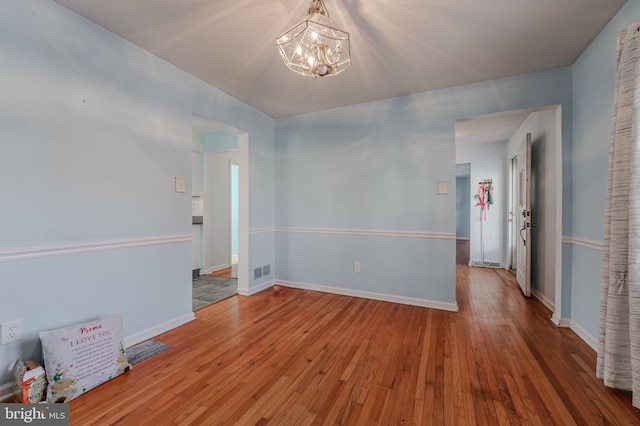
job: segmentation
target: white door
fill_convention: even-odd
[[[517,161],[517,171],[518,195],[516,216],[514,219],[518,224],[517,260],[516,273],[518,283],[521,288],[524,295],[530,297],[530,278],[531,256],[531,186],[531,134],[527,134],[525,139],[518,148]]]

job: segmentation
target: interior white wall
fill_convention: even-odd
[[[470,219],[470,261],[496,262],[504,267],[506,260],[506,235],[507,230],[506,221],[508,181],[506,163],[506,141],[501,142],[470,144],[456,144],[456,163],[471,163],[470,184],[470,189],[472,196],[468,197],[467,207]],[[484,210],[477,204],[479,199],[475,196],[479,182],[489,178],[493,179],[493,204],[488,206],[485,222],[484,218]],[[484,260],[482,254],[482,232],[484,228]]]
[[[203,273],[207,274],[231,266],[231,190],[230,169],[232,152],[227,150],[222,152],[208,152],[204,154],[204,186],[203,190],[204,210],[203,228],[204,232],[204,269]]]
[[[239,157],[236,150],[231,157],[231,248],[232,264],[236,265],[239,261],[239,250],[238,246],[239,238],[239,163]]]
[[[200,269],[201,271],[203,266],[202,261],[202,225],[192,225],[192,270]]]
[[[205,264],[202,273],[209,273],[231,266],[233,240],[232,227],[233,221],[238,219],[237,210],[233,218],[231,204],[234,188],[237,196],[237,183],[233,189],[231,177],[231,164],[238,164],[238,149],[239,135],[225,130],[219,130],[201,134],[203,153],[203,193],[202,197],[205,208],[205,218],[203,228],[204,243],[203,247]],[[237,225],[236,227],[235,244],[237,248]]]

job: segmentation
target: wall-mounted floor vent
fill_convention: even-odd
[[[478,260],[474,260],[471,265],[471,266],[478,267],[497,268],[501,268],[501,264],[498,262],[485,262]]]

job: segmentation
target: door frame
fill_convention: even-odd
[[[232,152],[230,166],[231,201],[230,206],[231,229],[230,242],[231,249],[230,250],[231,257],[230,262],[231,265],[237,265],[239,261],[239,251],[238,254],[238,259],[235,259],[235,264],[234,261],[233,245],[234,235],[234,219],[239,229],[239,213],[238,209],[239,205],[239,172],[240,167],[238,163],[238,158],[237,149]],[[238,199],[236,203],[234,203],[233,193],[234,175],[234,165],[238,170],[238,179],[237,186],[236,190],[238,193],[237,195]],[[237,239],[239,240],[239,235],[236,235]],[[235,215],[233,214],[235,209]]]
[[[467,117],[460,117],[455,122],[481,118],[494,118],[499,119],[507,115],[521,113],[525,111],[530,113],[540,111],[551,110],[555,111],[555,127],[556,131],[555,138],[555,147],[546,154],[555,157],[555,163],[553,168],[555,172],[555,181],[551,184],[555,185],[556,193],[555,191],[554,233],[553,243],[555,247],[555,280],[554,278],[555,296],[553,313],[551,320],[556,326],[569,327],[569,321],[563,319],[562,310],[562,292],[563,288],[562,277],[563,255],[563,230],[562,226],[563,212],[563,153],[563,136],[562,105],[557,104],[516,110],[501,111]],[[507,253],[507,257],[510,255],[509,238],[507,237],[505,242]],[[505,208],[507,216],[510,205],[510,201]],[[512,155],[507,155],[507,161],[511,160]],[[506,169],[510,170],[509,164],[505,164]],[[511,191],[507,194],[511,197]],[[509,226],[508,222],[505,226]]]
[[[509,181],[508,196],[508,211],[507,215],[508,229],[507,260],[506,264],[508,269],[515,271],[516,267],[516,259],[517,255],[516,251],[517,247],[517,228],[516,213],[517,207],[516,203],[518,186],[516,181],[517,171],[517,156],[515,156],[510,159],[509,175],[508,176]]]
[[[547,226],[554,226],[554,232],[553,243],[555,247],[555,270],[554,285],[555,291],[553,305],[554,303],[554,310],[541,300],[544,304],[552,310],[552,315],[551,320],[556,326],[565,327],[569,327],[569,320],[563,320],[562,309],[562,296],[563,284],[562,279],[563,257],[563,228],[562,224],[563,206],[563,150],[562,105],[550,105],[548,106],[529,109],[528,111],[533,112],[551,110],[555,111],[555,147],[546,154],[555,158],[554,168],[555,176],[555,181],[551,184],[555,186],[555,210],[552,224]],[[510,256],[512,252],[512,246],[507,246],[507,255]],[[515,201],[509,200],[508,205],[510,209]],[[514,197],[514,192],[509,190],[509,197]],[[509,162],[508,168],[512,171],[512,166]],[[518,236],[516,235],[514,241],[517,243]],[[512,240],[508,238],[508,243],[511,244]],[[534,297],[538,298],[535,293],[531,293]],[[511,163],[511,157],[507,160]]]
[[[238,183],[238,247],[239,251],[238,264],[238,294],[245,295],[250,295],[249,253],[249,201],[250,197],[249,190],[249,148],[250,134],[245,131],[223,123],[215,119],[199,114],[193,113],[194,118],[203,119],[209,121],[216,126],[216,129],[221,129],[233,134],[237,135],[237,157],[239,170]]]

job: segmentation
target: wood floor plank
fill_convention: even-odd
[[[155,338],[171,348],[134,366],[133,370],[71,401],[71,425],[207,425],[222,424],[257,425],[336,424],[359,425],[379,424],[536,425],[603,424],[640,425],[640,411],[632,407],[629,393],[609,390],[595,376],[595,353],[570,330],[556,328],[549,320],[551,313],[538,300],[523,297],[513,277],[507,271],[456,265],[458,313],[288,288],[277,294],[269,290],[250,297],[236,296],[196,311],[197,320]]]

